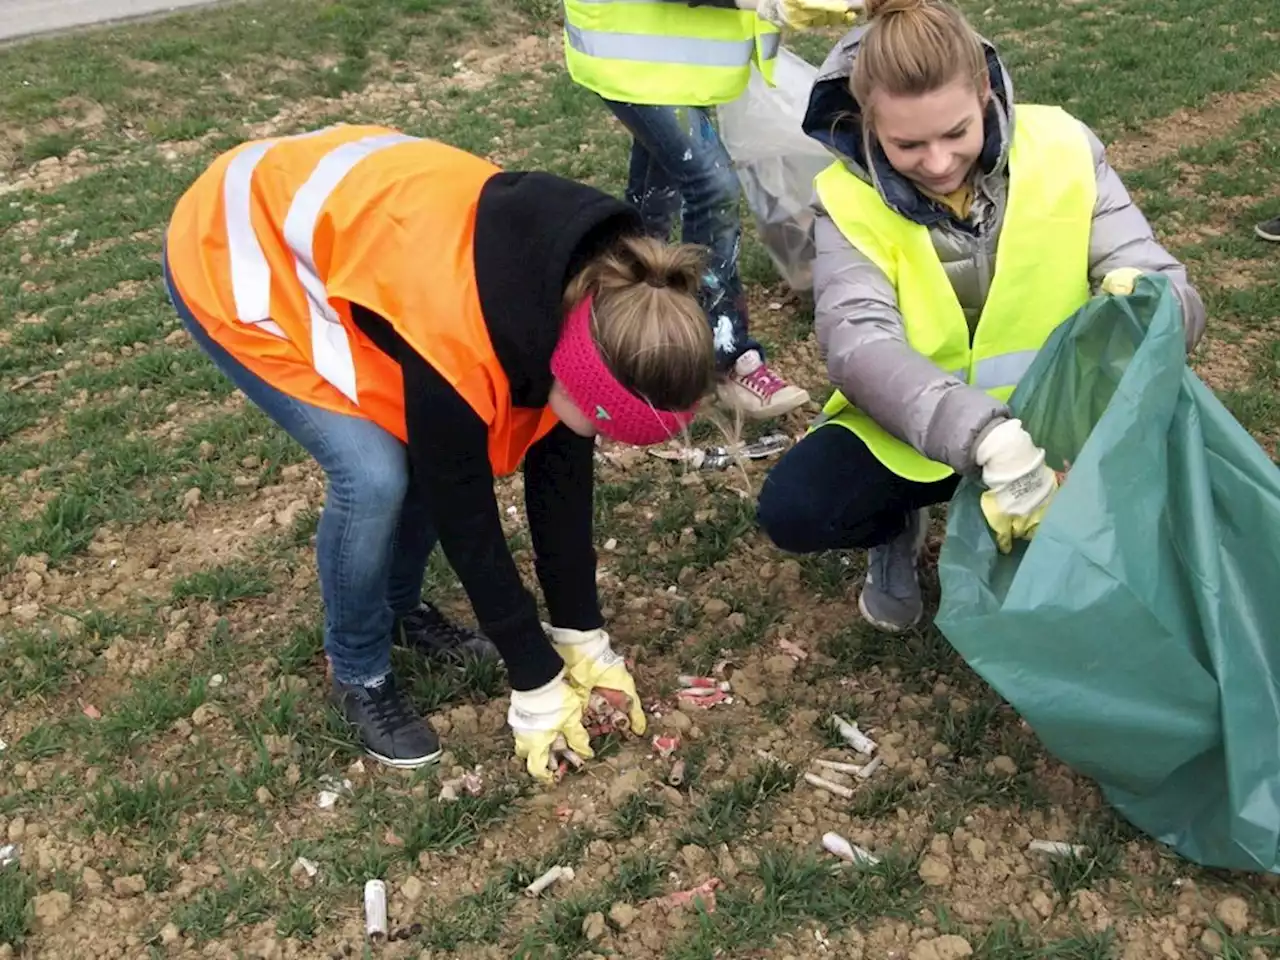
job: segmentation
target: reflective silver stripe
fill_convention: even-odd
[[[739,41],[708,40],[696,38],[605,32],[584,30],[573,25],[566,25],[566,36],[571,47],[584,55],[619,60],[715,67],[740,67],[751,61],[755,48],[755,38]]]
[[[331,126],[286,138],[273,138],[256,143],[237,154],[228,165],[223,182],[224,214],[233,298],[236,306],[236,318],[242,322],[256,325],[277,336],[285,338],[285,333],[270,317],[270,266],[252,225],[252,178],[258,164],[269,150],[283,139],[298,139],[315,136],[333,130]]]
[[[311,333],[314,367],[321,376],[354,402],[358,402],[355,365],[348,335],[338,315],[329,302],[327,292],[314,264],[313,240],[318,219],[324,205],[340,182],[361,160],[385,148],[418,139],[399,133],[367,137],[338,146],[323,157],[293,199],[284,224],[284,238],[295,255],[297,276],[307,294],[311,323]]]
[[[975,366],[975,381],[972,385],[984,390],[1016,385],[1029,368],[1039,352],[1035,350],[1026,350],[994,356],[978,362]]]
[[[761,54],[764,60],[776,59],[780,46],[781,35],[778,33],[768,33],[760,37],[762,49]]]
[[[224,176],[223,193],[232,289],[238,319],[246,323],[260,323],[270,317],[270,267],[252,226],[251,213],[252,198],[251,189],[253,172],[264,155],[278,140],[266,140],[247,148],[231,159]]]

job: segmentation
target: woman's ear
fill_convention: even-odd
[[[989,75],[984,75],[983,81],[979,91],[979,97],[981,105],[984,111],[990,102],[992,94],[992,89]]]

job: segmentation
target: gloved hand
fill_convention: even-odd
[[[1102,291],[1110,295],[1125,296],[1132,294],[1137,279],[1141,276],[1143,271],[1132,267],[1122,267],[1111,271],[1104,277],[1101,286]]]
[[[583,631],[546,626],[554,646],[566,664],[570,680],[579,690],[585,701],[594,688],[622,691],[629,699],[627,711],[631,731],[639,735],[644,734],[647,724],[633,678],[629,672],[622,657],[612,649],[608,633],[602,629]]]
[[[537,780],[550,781],[554,776],[550,754],[552,745],[559,735],[563,735],[569,747],[585,760],[594,756],[582,719],[585,699],[567,680],[563,669],[552,681],[533,691],[512,691],[507,719],[514,734],[516,756],[526,760],[527,771]]]
[[[755,7],[758,16],[777,27],[801,30],[849,25],[856,19],[856,10],[861,8],[861,0],[757,0]]]
[[[1045,463],[1045,451],[1036,445],[1019,420],[1010,418],[996,425],[981,439],[976,451],[976,461],[982,468],[982,478],[988,490],[981,495],[981,506],[985,517],[996,536],[998,547],[1002,553],[1010,553],[1014,537],[1031,540],[1059,487],[1056,475]]]

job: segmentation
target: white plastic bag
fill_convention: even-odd
[[[776,86],[771,88],[754,68],[746,91],[738,99],[720,106],[717,111],[720,135],[731,157],[760,236],[782,278],[795,290],[807,290],[812,286],[814,177],[832,162],[832,154],[804,133],[801,126],[818,69],[784,48],[779,50],[775,71]]]

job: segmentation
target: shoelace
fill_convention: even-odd
[[[399,690],[394,685],[394,681],[388,678],[381,687],[367,689],[370,711],[373,720],[383,734],[391,734],[408,726],[417,721],[418,717],[411,709]]]
[[[767,364],[762,363],[753,371],[740,378],[740,382],[753,392],[764,398],[768,398],[786,386],[785,381],[771,370]]]

